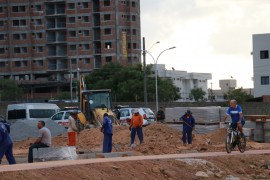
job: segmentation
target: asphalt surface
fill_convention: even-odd
[[[28,164],[4,165],[0,166],[0,172],[17,171],[29,170],[40,169],[51,168],[56,167],[71,166],[88,164],[101,163],[119,162],[130,161],[153,160],[175,159],[188,158],[214,157],[221,156],[234,156],[247,155],[270,154],[270,150],[252,150],[248,151],[244,152],[246,153],[241,153],[236,151],[229,154],[225,152],[214,152],[198,153],[176,154],[159,155],[145,156],[134,156],[126,157],[104,158],[90,159],[76,160],[54,161],[35,163]]]

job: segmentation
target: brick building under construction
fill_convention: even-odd
[[[60,92],[72,90],[70,83],[78,78],[80,74],[87,74],[93,70],[100,68],[105,64],[111,62],[117,62],[124,65],[134,64],[141,62],[140,57],[141,36],[140,27],[140,0],[126,0],[122,1],[118,0],[0,0],[0,78],[10,78],[16,80],[21,88],[23,87],[29,98],[49,98],[54,96]]]

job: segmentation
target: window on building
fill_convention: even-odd
[[[35,5],[34,8],[34,10],[38,12],[39,11],[41,11],[41,5]]]
[[[110,6],[110,0],[104,0],[104,6]]]
[[[26,10],[25,6],[12,6],[12,12],[25,12]]]
[[[5,62],[0,62],[0,68],[5,68]]]
[[[111,49],[112,47],[112,43],[110,42],[105,42],[105,49]]]
[[[134,15],[132,15],[132,21],[136,21],[136,16]]]
[[[5,39],[5,35],[4,34],[0,34],[0,40],[4,40]]]
[[[82,8],[88,8],[88,2],[82,2]]]
[[[19,25],[19,20],[13,20],[13,26],[19,26],[20,24]]]
[[[111,34],[111,28],[105,28],[104,30],[104,34],[107,35]]]
[[[0,13],[3,13],[3,7],[0,7]]]
[[[40,19],[35,19],[35,25],[38,26],[42,25],[42,20]]]
[[[84,64],[90,64],[90,58],[84,58]]]
[[[112,62],[112,56],[107,56],[105,59],[106,63],[108,63]]]
[[[76,45],[75,44],[73,45],[74,44],[70,45],[70,50],[76,50]]]
[[[13,26],[26,26],[26,20],[13,20]]]
[[[69,31],[69,36],[72,37],[76,37],[76,31]]]
[[[131,43],[128,43],[128,49],[131,49]]]
[[[83,30],[82,33],[83,31],[83,36],[89,36],[90,32],[89,34],[89,30]]]
[[[269,76],[262,76],[261,79],[261,85],[269,85]]]
[[[137,49],[137,43],[133,43],[133,49]]]
[[[69,17],[69,23],[75,23],[75,17]]]
[[[0,21],[0,27],[3,26],[4,26],[4,21]]]
[[[43,65],[43,60],[37,60],[36,62],[37,66],[38,66],[42,67]]]
[[[0,54],[4,54],[5,52],[5,48],[0,48]]]
[[[42,39],[42,32],[38,33],[36,33],[36,38],[38,39]]]
[[[83,50],[89,50],[89,44],[83,44],[82,46]]]
[[[77,64],[77,59],[73,58],[71,60],[71,64]]]
[[[13,40],[20,40],[20,34],[13,34]]]
[[[136,2],[134,1],[132,1],[132,7],[136,7]]]
[[[21,47],[21,53],[27,53],[27,47]]]
[[[130,35],[130,29],[127,29],[126,33],[128,34],[126,35]]]
[[[109,14],[104,14],[104,20],[106,21],[111,20],[111,15]]]
[[[89,22],[89,17],[87,16],[82,16],[82,22]]]
[[[136,35],[137,33],[136,29],[133,29],[132,32],[133,35]]]
[[[21,62],[19,61],[15,61],[15,67],[20,67],[21,66]]]
[[[75,9],[75,3],[68,3],[68,9]]]
[[[21,35],[20,33],[20,38],[21,40],[25,40],[27,36],[26,33],[22,33]]]
[[[269,57],[269,51],[267,50],[263,50],[261,51],[260,52],[260,59],[268,59]]]
[[[41,46],[37,46],[37,50],[35,50],[39,53],[43,52],[43,47]]]
[[[15,47],[14,49],[14,53],[20,53],[21,51],[20,52],[20,47]]]

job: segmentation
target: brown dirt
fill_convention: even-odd
[[[209,179],[219,179],[227,177],[229,175],[245,179],[270,179],[270,170],[268,170],[268,164],[270,164],[270,155],[259,155],[245,156],[238,156],[202,158],[210,162],[203,165],[192,165],[176,160],[144,161],[94,164],[83,166],[54,168],[19,172],[5,173],[0,173],[0,178],[11,179],[55,179],[56,176],[62,179],[141,179],[201,179],[194,175],[200,170],[205,172],[210,171]],[[224,151],[224,141],[226,133],[226,129],[220,129],[214,132],[208,134],[202,135],[195,134],[192,146],[183,146],[181,140],[181,132],[162,124],[154,124],[144,128],[144,143],[133,148],[128,147],[130,140],[130,132],[127,127],[121,126],[114,127],[113,144],[114,144],[113,151],[132,151],[137,155],[155,155],[164,154],[185,153],[197,151],[202,152]],[[83,151],[94,152],[101,151],[103,135],[98,129],[87,129],[79,134],[78,150]],[[35,140],[32,138],[27,140],[14,143],[14,155],[26,155],[28,150],[29,144]],[[270,149],[270,143],[259,143],[249,140],[247,144],[247,150]],[[66,136],[53,137],[53,146],[66,146],[67,140]],[[206,142],[210,139],[210,145]]]

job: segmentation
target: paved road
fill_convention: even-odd
[[[28,170],[40,169],[56,167],[69,166],[79,165],[90,164],[99,163],[118,162],[129,161],[150,160],[159,160],[170,159],[191,158],[211,157],[222,156],[227,156],[244,155],[265,154],[270,154],[270,150],[251,150],[249,151],[244,152],[246,153],[241,153],[237,151],[230,153],[232,154],[228,154],[225,152],[214,152],[198,153],[176,154],[161,155],[143,156],[118,157],[114,158],[101,158],[93,159],[73,160],[57,161],[43,162],[28,164],[4,165],[0,166],[0,172]]]

